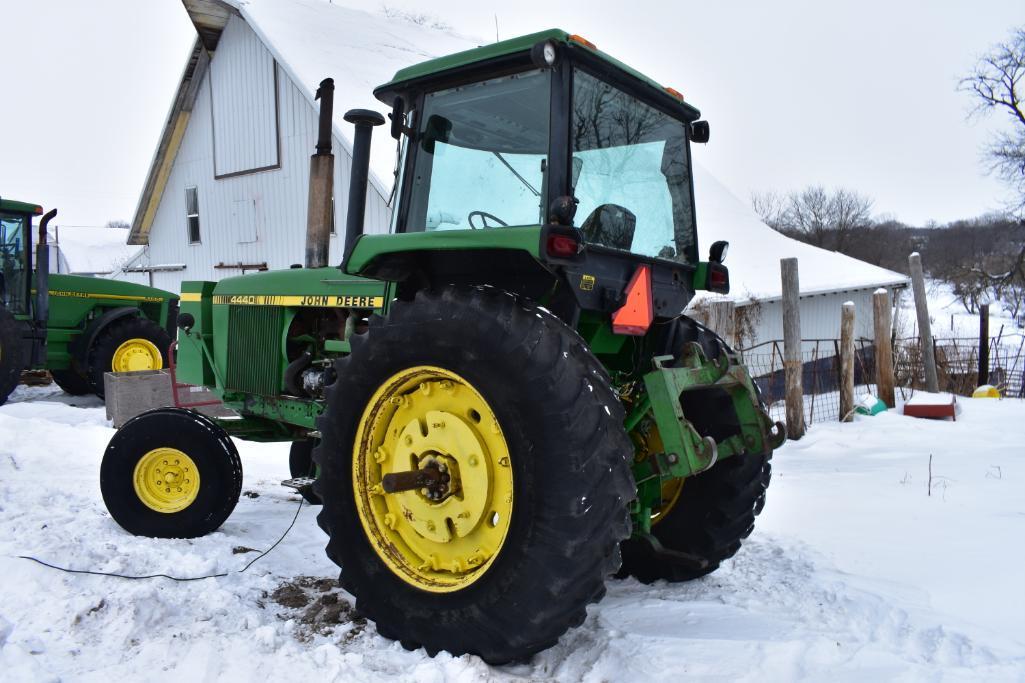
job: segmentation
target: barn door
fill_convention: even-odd
[[[258,238],[257,229],[257,199],[250,198],[233,200],[231,222],[238,243],[249,243],[256,242]]]

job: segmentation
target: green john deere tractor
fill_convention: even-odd
[[[0,198],[0,406],[19,383],[21,372],[26,369],[47,369],[62,389],[73,396],[94,393],[102,397],[104,392],[103,374],[110,371],[121,372],[162,368],[175,326],[178,307],[178,295],[158,289],[114,280],[50,273],[46,229],[48,223],[57,213],[55,209],[44,215],[41,206]],[[41,215],[34,267],[32,257],[32,218]]]
[[[707,262],[698,257],[689,143],[708,141],[708,126],[683,98],[564,31],[549,30],[402,69],[374,94],[391,108],[391,133],[402,144],[391,234],[362,234],[371,130],[385,119],[374,111],[350,110],[345,119],[355,124],[345,260],[339,267],[325,264],[329,198],[330,79],[321,84],[321,138],[312,161],[306,267],[183,285],[179,340],[179,378],[214,390],[240,417],[215,421],[179,408],[147,412],[126,424],[111,440],[102,463],[101,492],[114,519],[135,535],[193,537],[219,528],[238,501],[242,467],[230,438],[292,442],[293,486],[324,505],[317,521],[328,536],[327,554],[341,567],[341,583],[383,635],[429,652],[476,653],[490,663],[521,659],[550,646],[603,595],[609,574],[678,581],[704,576],[737,552],[764,503],[772,452],[786,436],[765,412],[741,360],[722,340],[682,312],[697,290],[728,291],[723,242],[714,244]]]

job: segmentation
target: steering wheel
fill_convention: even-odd
[[[486,223],[489,219],[502,227],[507,227],[508,223],[490,213],[475,210],[469,213],[467,219],[469,224],[472,229],[478,229],[492,227]],[[481,219],[481,226],[474,225],[473,218],[478,215]]]

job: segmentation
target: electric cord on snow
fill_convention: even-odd
[[[188,582],[214,578],[222,578],[234,573],[243,573],[259,560],[268,554],[284,540],[294,526],[305,501],[302,497],[299,498],[299,505],[289,526],[272,546],[258,555],[239,570],[218,573],[195,577],[177,577],[161,573],[149,575],[128,575],[111,572],[67,568],[52,564],[31,556],[21,555],[15,556],[21,559],[29,560],[44,566],[67,573],[103,576],[134,580],[164,578],[178,582]]]

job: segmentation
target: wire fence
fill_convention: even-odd
[[[802,380],[806,423],[839,420],[840,362],[840,339],[807,339],[802,344]],[[970,395],[979,384],[979,339],[963,338],[933,339],[940,390],[966,396]],[[785,419],[785,379],[782,340],[773,340],[739,351],[769,407],[770,415],[777,420]],[[1025,337],[1019,338],[990,338],[989,343],[989,383],[999,388],[1003,396],[1025,398]],[[893,345],[895,388],[900,399],[907,399],[917,391],[925,391],[925,372],[920,340],[916,337],[895,339]],[[859,338],[855,343],[854,379],[856,400],[863,394],[876,395],[875,372],[875,349],[873,340]]]

